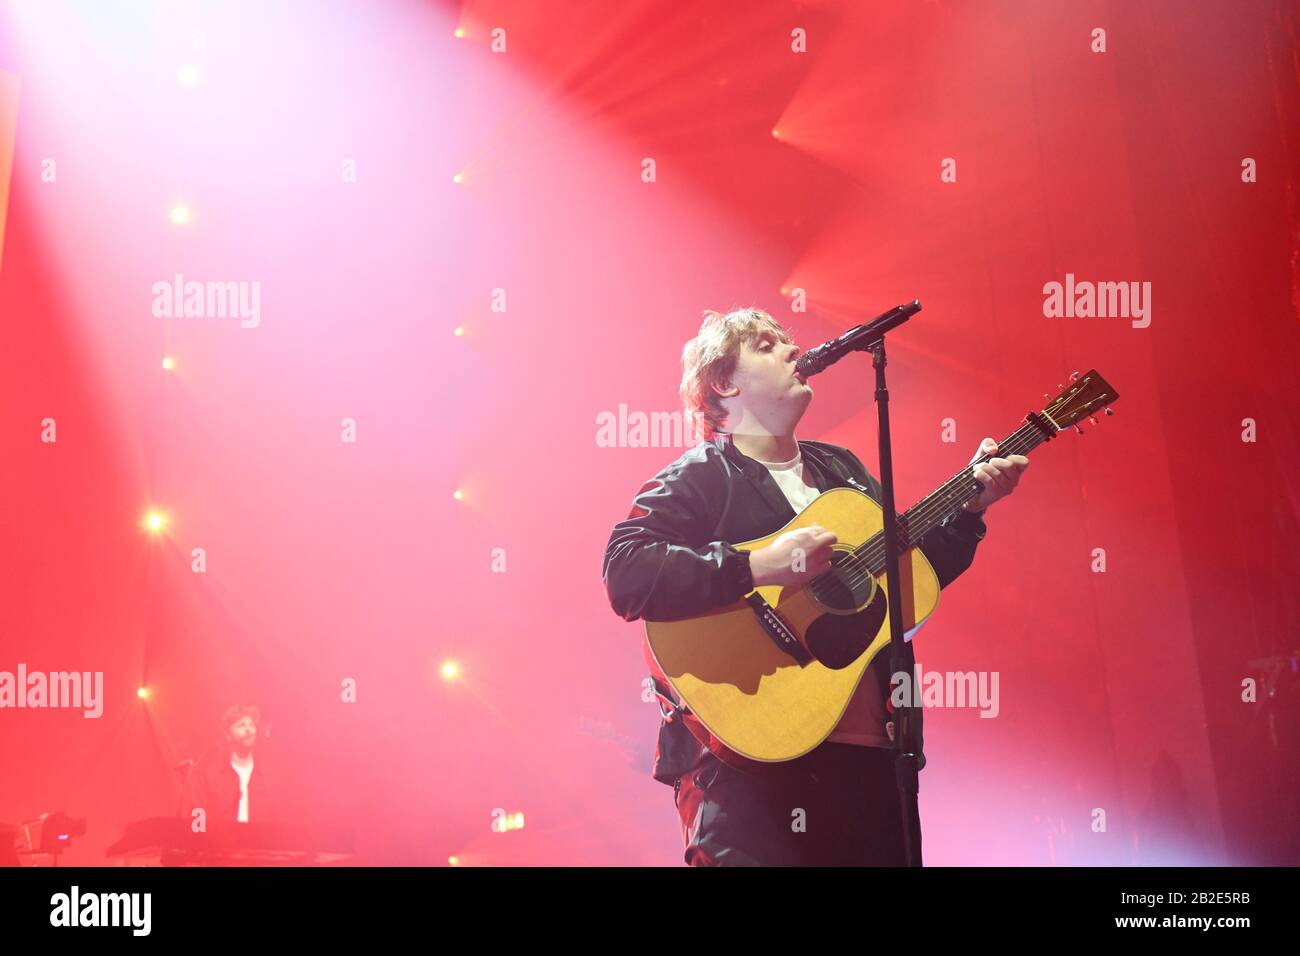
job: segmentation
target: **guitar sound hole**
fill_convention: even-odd
[[[861,558],[855,558],[848,549],[834,551],[831,569],[814,580],[810,586],[813,596],[827,608],[842,611],[852,611],[865,604],[870,596],[874,582]]]

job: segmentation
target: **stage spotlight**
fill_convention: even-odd
[[[144,527],[152,533],[157,533],[161,531],[166,523],[166,517],[161,513],[156,511],[152,511],[147,514],[143,520]]]
[[[454,335],[459,337],[464,335],[464,331],[463,327],[457,326],[453,332]]]
[[[771,131],[771,135],[775,138],[780,138],[780,134],[778,128],[773,128]]]
[[[187,64],[178,69],[176,75],[177,79],[181,84],[190,86],[195,85],[199,82],[200,76],[199,70],[197,66],[191,64]]]
[[[492,833],[503,833],[524,828],[524,815],[521,811],[509,815],[500,808],[493,812],[493,820],[491,826]]]
[[[451,681],[456,679],[460,673],[458,664],[454,661],[444,661],[440,668],[440,674],[445,681]]]
[[[188,224],[191,219],[189,209],[181,204],[172,208],[170,212],[170,218],[172,223],[179,226]]]
[[[458,489],[453,492],[453,499],[458,501],[462,500],[463,496],[461,490]]]
[[[464,174],[459,172],[453,176],[453,183],[458,184],[463,183],[464,179]]]
[[[459,861],[458,857],[454,856],[450,856],[448,859],[448,865],[454,867],[459,865]]]
[[[169,356],[167,356],[162,359],[161,365],[164,370],[172,370],[174,367],[174,360]]]
[[[466,31],[461,27],[457,27],[454,32],[454,37],[458,39],[464,38]]]
[[[142,700],[145,700],[149,698],[150,694],[149,690],[145,687],[141,687],[137,689],[137,697]]]

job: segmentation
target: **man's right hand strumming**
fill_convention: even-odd
[[[768,545],[750,552],[750,566],[755,587],[773,585],[779,586],[802,585],[831,568],[832,546],[837,542],[837,535],[816,524],[787,532]],[[798,558],[803,559],[796,564]]]

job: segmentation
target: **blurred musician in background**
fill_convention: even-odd
[[[185,786],[183,810],[185,815],[192,816],[195,809],[204,809],[207,819],[234,822],[265,821],[268,817],[268,786],[264,768],[254,765],[254,750],[262,721],[259,708],[249,705],[236,705],[229,708],[221,717],[222,743],[198,760],[190,770]]]

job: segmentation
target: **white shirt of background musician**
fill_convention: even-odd
[[[239,776],[241,793],[238,811],[238,822],[249,822],[249,811],[248,786],[253,768],[253,758],[251,753],[241,761],[239,757],[232,754],[231,759],[231,766]]]
[[[893,745],[885,729],[888,716],[884,698],[869,670],[863,676],[843,716],[833,732],[828,736],[827,741],[890,749]],[[776,463],[759,460],[768,470],[797,514],[802,511],[822,493],[805,477],[801,452],[789,461]]]

